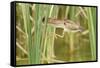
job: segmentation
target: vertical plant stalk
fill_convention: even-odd
[[[76,43],[77,48],[74,49],[77,49],[76,53],[77,57],[76,60],[80,61],[84,60],[81,58],[84,56],[80,56],[83,54],[81,54],[82,52],[81,48],[81,44],[80,40],[81,42],[81,37],[77,35],[80,35],[80,33],[76,33],[75,36],[76,39],[77,37],[77,40],[74,39]],[[81,10],[79,10],[79,7],[74,8],[76,9],[75,18],[78,24],[80,24],[85,20],[86,20],[84,16],[81,20],[80,18],[80,14]],[[82,11],[85,13],[83,9]],[[79,14],[79,15],[76,14],[80,13]],[[82,8],[82,7],[81,6],[81,8]],[[76,17],[76,15],[77,15],[77,16]],[[83,47],[84,47],[84,46],[83,45]]]
[[[32,40],[32,36],[31,32],[32,24],[30,21],[30,15],[29,4],[21,4],[22,8],[22,11],[24,23],[25,32],[27,36],[27,40],[28,52],[29,63],[31,64],[35,63],[33,61],[33,56],[34,58],[33,53],[33,47]]]
[[[34,15],[35,20],[34,33],[34,50],[33,48],[34,52],[33,50],[34,58],[33,56],[34,62],[33,60],[34,64],[40,64],[41,62],[40,63],[41,57],[41,43],[42,29],[42,16],[41,18],[42,14],[42,9],[40,4],[36,4],[35,7],[35,17]]]
[[[70,38],[68,39],[70,39],[69,42],[70,46],[69,44],[70,50],[70,61],[73,61],[74,59],[74,54],[73,56],[74,48],[74,38],[75,34],[71,32],[68,33]],[[71,7],[70,8],[70,19],[74,21],[75,21],[75,7],[73,6]]]
[[[67,6],[66,9],[65,18],[67,19],[68,18],[69,8],[71,7]]]
[[[90,31],[89,34],[90,38],[91,50],[92,60],[96,60],[96,39],[95,34],[96,36],[95,32],[96,32],[94,25],[94,22],[96,25],[96,21],[94,21],[95,19],[95,17],[92,17],[94,16],[92,15],[97,13],[92,13],[92,8],[87,8],[88,19],[88,23],[89,31]],[[95,12],[95,9],[94,10]]]
[[[70,61],[73,61],[74,55],[73,57],[74,47],[74,33],[69,32],[70,37],[69,41],[70,45]]]
[[[54,36],[53,35],[55,32],[54,30],[56,29],[53,27],[48,25],[47,28],[48,41],[47,42],[47,59],[49,64],[50,60],[54,57]],[[50,9],[49,16],[47,17],[51,17],[52,16],[53,8],[54,10],[54,5],[52,5]],[[53,34],[52,34],[52,33],[53,33]]]
[[[47,24],[46,33],[45,37],[46,35],[44,45],[44,47],[45,45],[43,53],[45,53],[46,60],[48,63],[52,63],[52,61],[55,57],[54,50],[54,44],[55,34],[55,30],[56,28]],[[50,18],[58,15],[57,14],[56,12],[58,11],[54,8],[54,5],[53,5],[50,6],[52,7],[48,6],[48,12],[47,10],[48,15],[47,18]],[[47,20],[46,22],[48,23]],[[56,6],[56,8],[57,8],[57,7]]]
[[[51,57],[54,58],[55,57],[54,50],[54,45],[55,33],[56,28],[52,27],[51,30],[53,31],[50,31],[54,34],[52,34],[51,45]],[[52,15],[53,9],[54,9],[54,5],[52,5],[50,11],[49,17],[53,16]]]
[[[47,32],[48,34],[47,29],[48,23],[47,25],[48,22],[47,21],[49,16],[50,10],[49,12],[50,8],[49,10],[50,6],[44,5],[45,9],[46,8],[44,13],[45,17],[44,25],[42,26],[43,28],[42,35],[41,46],[42,52],[41,50],[42,55],[42,59],[41,57],[42,63],[45,63],[43,61],[48,59],[46,59],[47,57],[47,47],[48,43],[47,45],[48,37]]]

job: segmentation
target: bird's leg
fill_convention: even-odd
[[[55,35],[61,38],[65,37],[64,36],[64,30],[62,34],[62,35],[57,34]]]
[[[62,34],[63,35],[60,35],[55,33],[54,36],[57,40],[57,37],[63,38],[64,36],[64,30]],[[52,37],[53,32],[51,35]]]

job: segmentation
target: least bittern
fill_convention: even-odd
[[[55,34],[58,35],[56,36],[63,37],[65,32],[82,32],[83,30],[82,26],[80,26],[80,24],[75,22],[71,20],[65,19],[62,20],[53,18],[48,18],[48,24],[49,24],[55,27],[56,28],[63,28],[64,30],[62,34],[62,35]],[[43,20],[44,22],[44,19]]]

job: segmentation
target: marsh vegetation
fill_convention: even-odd
[[[74,6],[57,5],[41,4],[35,4],[21,3],[17,3],[16,6],[16,61],[17,65],[21,65],[36,64],[40,64],[59,63],[72,62],[89,61],[95,61],[96,59],[96,7],[92,7]],[[66,29],[71,29],[68,31],[64,32],[64,28],[58,28],[49,24],[48,22],[48,18],[59,20],[62,25],[64,19],[66,23],[68,19],[69,20],[74,22],[71,23],[74,23],[73,27],[71,27],[72,25],[67,26]],[[80,32],[71,32],[71,30],[75,31],[74,27],[78,26],[77,25],[83,28],[84,30]],[[63,33],[63,37],[58,36],[61,35],[62,35]],[[43,18],[45,18],[44,22],[43,19]],[[56,25],[58,24],[57,22]],[[55,24],[55,21],[54,22]],[[69,23],[70,25],[70,22]]]

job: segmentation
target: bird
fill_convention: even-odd
[[[48,24],[55,27],[56,28],[60,28],[64,29],[63,34],[62,32],[63,35],[61,36],[62,35],[58,35],[56,36],[63,37],[64,36],[64,33],[67,32],[75,32],[73,33],[78,32],[82,32],[84,30],[82,26],[80,26],[80,24],[68,19],[60,19],[52,18],[48,18],[47,23],[48,21]],[[44,18],[43,21],[45,20]]]

